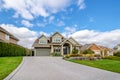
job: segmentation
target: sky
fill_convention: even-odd
[[[36,39],[42,34],[46,35],[48,37],[52,35],[53,33],[57,31],[61,33],[64,37],[69,38],[67,37],[72,37],[81,44],[84,45],[84,44],[97,43],[95,44],[106,46],[111,48],[120,43],[120,0],[0,0],[0,26],[7,30],[21,40],[18,43],[18,44],[28,48],[31,48],[31,46],[35,40]]]

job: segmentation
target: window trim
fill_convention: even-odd
[[[7,34],[5,34],[5,38],[6,40],[10,40],[10,36]]]
[[[54,37],[52,42],[59,43],[61,42],[61,38],[59,37]]]
[[[47,44],[47,40],[39,40],[39,44]]]

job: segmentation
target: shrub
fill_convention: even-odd
[[[115,54],[114,52],[114,56],[120,57],[120,52],[116,52]]]
[[[54,56],[61,56],[61,53],[59,52],[54,52],[56,53],[51,53],[53,57]]]
[[[108,57],[104,57],[104,59],[116,60],[120,61],[120,57],[114,56],[106,56]]]

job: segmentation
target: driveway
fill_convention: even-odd
[[[120,80],[120,74],[111,72],[90,67],[74,63],[66,61],[59,57],[24,57],[24,59],[21,65],[18,69],[8,76],[5,80]]]

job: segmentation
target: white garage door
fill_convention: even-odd
[[[50,56],[50,49],[46,48],[47,49],[36,49],[36,56]]]

